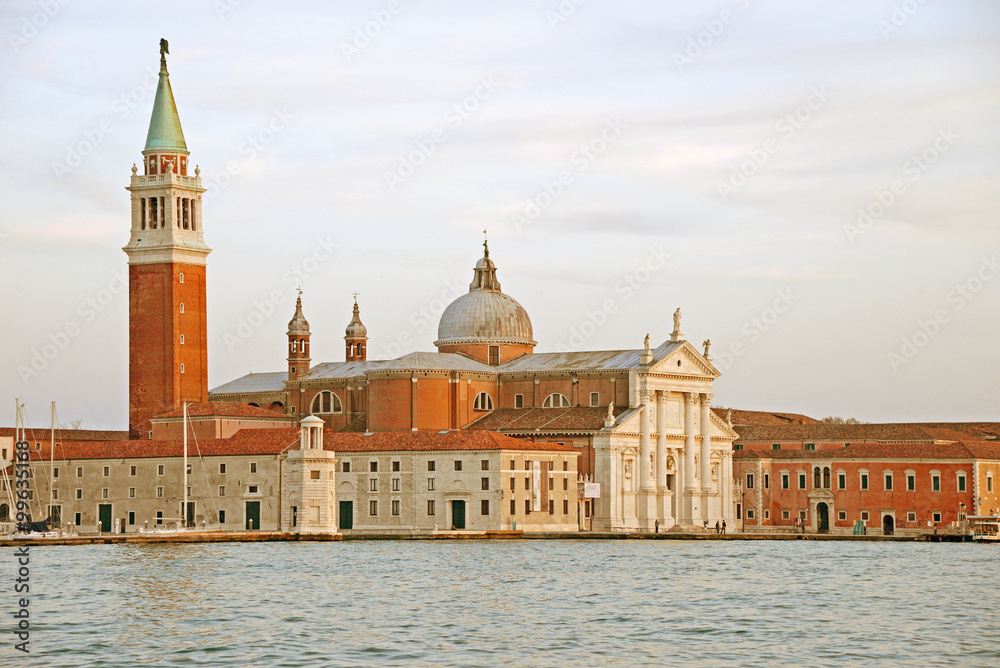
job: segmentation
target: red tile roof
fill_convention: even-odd
[[[549,431],[565,432],[570,431],[594,431],[603,429],[608,407],[589,407],[577,406],[565,408],[546,408],[500,409],[490,412],[462,428],[466,430],[487,430],[517,432]],[[616,406],[615,415],[621,414],[626,408]]]
[[[835,460],[870,459],[891,459],[903,461],[918,459],[1000,459],[1000,443],[967,440],[962,441],[936,442],[932,441],[892,443],[857,443],[833,449],[803,450],[743,450],[734,452],[734,459],[750,460],[755,459],[768,459],[773,461],[794,460]]]
[[[65,429],[57,429],[55,433],[57,441],[71,440],[76,441],[106,441],[127,440],[129,431],[106,430]],[[38,442],[50,442],[50,428],[28,429],[28,441],[33,443]],[[15,427],[0,427],[0,436],[16,437]]]
[[[841,441],[846,442],[875,441],[930,441],[940,437],[933,434],[945,435],[948,439],[990,440],[994,434],[1000,436],[1000,423],[895,423],[873,424],[821,424],[773,426],[738,426],[733,428],[741,435],[736,443],[798,441]]]
[[[441,432],[435,431],[412,431],[378,432],[366,434],[327,431],[324,437],[324,449],[340,452],[392,451],[469,450],[487,450],[554,451],[577,452],[575,448],[555,443],[533,442],[483,430],[450,430]]]
[[[713,412],[724,421],[731,418],[733,426],[776,426],[794,424],[822,424],[819,420],[801,414],[743,410],[736,409],[712,408]]]
[[[200,402],[188,404],[187,411],[189,417],[223,417],[256,418],[273,420],[285,418],[291,421],[298,422],[296,417],[262,408],[234,402]],[[184,410],[180,409],[159,415],[153,418],[153,422],[169,418],[181,418]]]
[[[183,455],[183,440],[124,440],[120,441],[90,442],[84,441],[56,443],[55,460],[110,459],[166,457],[179,457]],[[227,439],[189,440],[188,449],[189,456],[200,454],[206,456],[235,455],[278,454],[297,443],[299,436],[299,429],[244,429]],[[31,460],[49,460],[49,443],[43,443],[40,451],[31,453]]]

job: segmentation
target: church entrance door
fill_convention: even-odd
[[[825,533],[829,531],[829,509],[826,503],[821,502],[817,504],[817,515],[818,531],[821,533]]]
[[[894,535],[894,520],[893,516],[889,515],[885,515],[882,520],[883,524],[883,535]]]

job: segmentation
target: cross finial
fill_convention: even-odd
[[[297,286],[296,290],[297,290],[298,295],[301,296],[302,293],[301,286]]]
[[[352,295],[354,299],[355,304],[357,304],[357,297],[361,294],[358,292],[353,292]]]

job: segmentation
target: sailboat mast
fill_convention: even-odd
[[[50,492],[49,499],[49,503],[46,515],[47,519],[51,519],[52,511],[54,500],[53,496],[54,490],[54,480],[53,476],[54,468],[54,439],[56,424],[56,404],[53,400],[51,404],[51,421],[50,444],[50,460],[49,483]]]
[[[187,517],[188,501],[187,492],[188,488],[187,479],[187,445],[188,441],[187,426],[187,411],[186,402],[183,405],[183,428],[184,432],[183,439],[183,464],[184,468],[183,485],[182,526],[187,527]]]

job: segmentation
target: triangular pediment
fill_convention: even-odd
[[[667,347],[663,358],[654,361],[650,369],[650,373],[671,374],[679,374],[689,376],[702,376],[715,379],[722,374],[688,341],[682,341]]]

